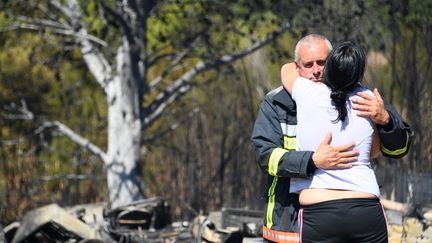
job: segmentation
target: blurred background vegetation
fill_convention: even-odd
[[[182,98],[171,104],[143,135],[142,158],[142,173],[147,196],[160,196],[169,202],[175,219],[188,219],[201,212],[205,213],[223,207],[235,207],[261,209],[264,177],[257,165],[255,154],[250,143],[250,136],[260,101],[267,92],[280,85],[279,71],[282,64],[292,60],[294,45],[302,36],[311,33],[321,33],[334,42],[350,39],[360,43],[368,52],[368,65],[365,85],[371,88],[377,87],[385,100],[391,102],[411,126],[415,133],[409,154],[399,161],[378,157],[375,166],[385,190],[382,196],[399,201],[416,200],[422,203],[430,203],[431,193],[419,183],[414,183],[414,189],[407,189],[413,178],[429,178],[432,170],[432,125],[431,97],[432,55],[432,1],[408,0],[379,0],[375,1],[319,0],[306,1],[294,0],[233,0],[227,1],[182,0],[178,1],[158,1],[165,11],[160,11],[148,18],[148,49],[158,48],[163,44],[174,50],[186,45],[198,31],[204,37],[194,51],[201,56],[219,56],[242,49],[289,22],[291,28],[274,41],[244,58],[196,77],[200,81]],[[33,0],[24,2],[19,1],[2,1],[0,18],[0,224],[6,224],[21,217],[28,210],[53,202],[64,206],[108,200],[106,184],[106,168],[99,158],[53,129],[41,129],[34,120],[22,120],[12,114],[11,109],[24,101],[32,112],[45,119],[61,121],[102,148],[107,147],[107,100],[85,64],[80,50],[69,36],[36,28],[27,30],[10,28],[15,22],[31,16],[35,19],[51,15],[48,1]],[[101,15],[101,0],[80,1],[84,22],[91,34],[104,41],[114,43],[119,34],[113,30],[112,23]],[[153,79],[168,64],[162,62],[148,70],[149,80]],[[106,56],[114,56],[115,49],[104,48]],[[109,5],[114,1],[103,1]],[[171,81],[169,75],[164,82]]]

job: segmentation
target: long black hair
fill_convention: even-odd
[[[347,115],[347,107],[348,93],[354,90],[360,84],[363,79],[366,63],[366,55],[364,51],[361,47],[350,41],[346,41],[338,44],[335,47],[330,53],[327,59],[324,70],[324,82],[331,90],[331,98],[338,112],[338,118],[332,122],[344,121]]]

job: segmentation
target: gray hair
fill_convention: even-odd
[[[295,47],[294,57],[296,62],[299,62],[300,60],[299,54],[298,54],[301,44],[306,43],[310,43],[315,42],[321,40],[325,42],[328,48],[328,50],[329,54],[332,49],[332,45],[330,41],[324,36],[319,34],[309,34],[298,41]]]

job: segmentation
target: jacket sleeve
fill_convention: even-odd
[[[316,168],[312,160],[313,151],[290,151],[283,148],[283,134],[277,112],[277,107],[271,103],[270,99],[266,97],[261,103],[258,116],[255,122],[252,134],[252,142],[258,157],[258,162],[261,169],[265,172],[273,176],[284,177],[306,177],[311,175]]]
[[[386,157],[393,158],[401,158],[408,153],[412,138],[413,134],[409,125],[404,122],[402,118],[391,105],[386,102],[385,107],[388,112],[390,116],[389,124],[383,126],[377,125],[381,140],[381,150],[382,154]]]

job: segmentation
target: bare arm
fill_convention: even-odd
[[[282,83],[285,89],[291,94],[292,94],[292,89],[294,82],[299,76],[296,66],[294,62],[292,62],[290,63],[284,64],[281,69],[281,77]]]

